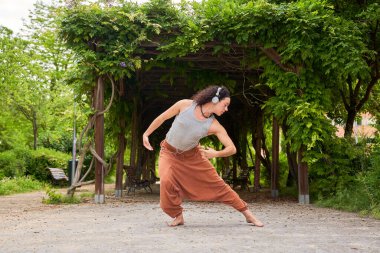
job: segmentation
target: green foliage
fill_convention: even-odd
[[[45,148],[54,150],[69,154],[72,152],[73,144],[73,134],[71,130],[69,131],[57,131],[56,133],[52,133],[47,131],[42,133],[40,138],[42,146]]]
[[[73,97],[70,90],[63,82],[66,72],[70,69],[72,58],[71,53],[58,38],[56,17],[58,14],[58,10],[41,3],[37,3],[34,10],[30,14],[30,23],[26,24],[25,36],[14,37],[9,30],[1,27],[0,32],[0,94],[2,98],[0,102],[3,109],[0,113],[0,151],[14,148],[27,146],[37,148],[39,144],[39,136],[45,143],[54,141],[64,135],[72,124],[72,112],[71,108]]]
[[[334,130],[324,115],[331,107],[334,91],[341,86],[347,77],[368,79],[369,69],[365,60],[365,55],[371,55],[363,41],[363,31],[358,24],[335,15],[333,10],[322,1],[299,1],[275,4],[265,1],[210,0],[201,2],[184,3],[177,9],[169,1],[155,0],[140,6],[128,3],[121,6],[104,7],[98,4],[84,5],[65,10],[61,20],[61,34],[68,46],[75,51],[80,60],[78,65],[82,71],[97,75],[110,74],[116,78],[129,77],[140,68],[158,66],[182,56],[192,54],[211,47],[215,56],[231,52],[231,45],[238,45],[246,52],[240,61],[242,69],[253,66],[264,71],[259,77],[275,92],[275,96],[265,104],[265,108],[280,120],[288,119],[289,135],[288,139],[294,151],[305,144],[308,162],[314,159],[307,154],[309,150],[320,145],[326,137],[332,134]],[[139,57],[144,54],[146,45],[157,45],[158,54],[148,59],[143,60]],[[209,70],[204,79],[211,79]],[[181,66],[171,66],[181,72]]]
[[[290,115],[287,120],[289,127],[288,136],[290,140],[292,140],[291,147],[292,151],[296,151],[301,148],[301,145],[305,145],[308,151],[310,150],[318,145],[321,145],[325,139],[329,138],[333,130],[331,122],[324,116],[323,111],[318,105],[300,101],[300,103],[295,104],[291,114]],[[308,162],[312,162],[313,157],[307,157]]]
[[[62,194],[53,189],[49,188],[47,188],[46,191],[48,198],[43,198],[42,203],[47,204],[76,204],[82,202],[79,200],[81,199],[75,196],[75,195],[71,197],[72,196],[64,195]]]
[[[363,215],[369,215],[374,217],[380,219],[380,194],[379,190],[380,180],[380,148],[378,137],[372,144],[360,143],[356,145],[342,139],[337,139],[329,145],[325,145],[325,150],[323,154],[321,153],[320,160],[317,161],[310,170],[310,190],[314,199],[317,199],[316,204],[322,206],[331,207],[343,210],[361,213]]]
[[[339,192],[343,194],[346,189],[352,186],[360,173],[365,173],[369,168],[369,162],[371,151],[365,143],[363,143],[356,145],[345,139],[339,138],[335,138],[330,141],[324,143],[323,147],[314,153],[314,155],[317,159],[310,168],[310,194],[316,199],[320,199],[332,197]]]
[[[126,76],[130,77],[132,72],[141,68],[142,60],[139,56],[135,56],[134,53],[139,51],[138,46],[145,41],[149,41],[149,36],[160,34],[161,26],[155,23],[151,23],[147,17],[150,12],[149,6],[145,6],[146,14],[137,8],[136,4],[130,2],[118,7],[101,8],[99,4],[84,5],[72,10],[66,8],[66,12],[61,21],[62,26],[61,34],[71,48],[75,50],[79,59],[79,66],[85,70],[91,71],[95,70],[99,74],[110,74],[116,78],[120,78]],[[153,17],[159,17],[157,12],[157,15]]]
[[[56,168],[62,168],[66,170],[68,160],[70,160],[71,156],[67,154],[57,151],[43,148],[35,151],[27,149],[15,149],[3,152],[0,153],[0,178],[4,177],[8,177],[12,178],[26,175],[27,176],[31,176],[35,179],[41,181],[48,181],[51,179],[49,170],[47,168],[51,167]]]
[[[71,157],[70,155],[63,153],[58,151],[41,148],[31,153],[31,157],[25,161],[27,165],[26,168],[26,174],[34,176],[37,180],[44,181],[48,181],[51,179],[49,170],[48,169],[49,167],[54,168],[60,168],[64,169],[65,173],[68,174],[67,169],[67,164]]]
[[[19,177],[15,178],[4,178],[0,179],[0,195],[9,195],[17,193],[21,193],[40,190],[44,188],[45,184],[38,181],[31,177]]]
[[[358,174],[354,181],[344,189],[339,189],[336,193],[336,195],[324,198],[317,201],[317,204],[322,206],[331,207],[343,210],[358,212],[364,215],[369,215],[374,217],[380,220],[380,195],[378,190],[380,183],[380,170],[379,161],[375,162],[369,171],[363,172]]]
[[[287,185],[289,171],[289,167],[287,159],[286,154],[282,152],[280,152],[279,159],[279,169],[280,167],[279,176],[279,185],[280,189],[285,188]]]
[[[0,153],[0,179],[4,177],[12,178],[19,177],[26,175],[27,166],[27,162],[31,157],[31,151],[27,149],[12,149],[14,150],[10,150],[3,152]]]

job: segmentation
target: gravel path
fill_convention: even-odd
[[[230,207],[219,203],[197,202],[184,202],[185,225],[173,228],[166,226],[165,222],[171,220],[159,209],[159,196],[157,192],[152,194],[140,192],[133,196],[126,196],[120,199],[107,195],[106,204],[93,204],[92,201],[76,205],[45,205],[40,202],[45,192],[38,192],[0,197],[0,252],[76,252],[187,252],[191,253],[204,252],[255,252],[266,253],[287,252],[308,252],[313,253],[338,252],[380,252],[380,220],[361,217],[355,214],[307,205],[300,205],[293,201],[274,201],[263,199],[254,202],[246,198],[252,211],[265,223],[265,228],[259,228],[246,224],[243,216]],[[94,191],[91,187],[80,191]]]

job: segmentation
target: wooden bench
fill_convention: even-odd
[[[147,192],[153,193],[152,188],[150,186],[151,182],[148,180],[140,180],[132,179],[131,182],[131,184],[128,189],[127,195],[131,192],[133,192],[135,194],[136,189],[138,190],[143,189]]]
[[[232,169],[228,169],[225,176],[222,177],[223,180],[234,189],[240,186],[241,189],[250,191],[249,180],[249,174],[252,169],[254,172],[254,167],[248,167],[248,169],[243,171],[242,170],[240,174],[237,178],[233,178],[233,173]]]
[[[65,180],[65,181],[69,181],[69,179],[64,172],[64,170],[60,168],[48,168],[53,178],[58,181]]]
[[[152,178],[151,180],[143,179],[144,180],[138,178],[138,175],[136,178],[136,174],[135,168],[131,166],[125,165],[124,164],[123,168],[127,176],[127,182],[125,186],[129,188],[128,189],[127,195],[131,192],[135,194],[135,191],[138,190],[143,189],[147,192],[153,193],[153,191],[150,185],[155,183],[160,179],[155,176],[154,170],[150,169],[150,171],[152,174]],[[137,173],[138,174],[140,174],[141,173]]]

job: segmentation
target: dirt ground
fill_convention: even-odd
[[[154,193],[138,192],[134,195],[126,195],[119,199],[112,196],[113,186],[107,184],[106,204],[94,204],[92,200],[77,205],[46,205],[41,202],[46,192],[38,192],[0,197],[0,253],[15,252],[151,252],[258,252],[263,253],[288,252],[310,252],[314,253],[335,252],[380,252],[380,220],[361,217],[355,214],[307,205],[301,205],[293,200],[282,200],[276,201],[250,193],[239,192],[248,203],[251,209],[265,224],[264,229],[248,225],[241,214],[230,207],[217,203],[185,201],[184,206],[185,225],[173,228],[167,226],[165,222],[172,220],[160,210],[158,188],[154,188]],[[85,192],[94,192],[94,186],[78,189],[78,194]]]

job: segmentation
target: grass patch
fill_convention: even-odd
[[[83,192],[85,193],[81,193],[80,196],[81,199],[88,198],[92,198],[96,195],[92,192]]]
[[[363,216],[367,216],[372,217],[376,219],[380,219],[380,204],[373,202],[359,187],[355,189],[357,190],[351,189],[345,189],[341,191],[337,192],[336,196],[328,198],[318,200],[314,203],[318,206],[323,207],[335,208],[334,209],[352,212],[358,213]]]
[[[47,204],[57,204],[55,205],[62,204],[76,204],[84,202],[87,202],[93,199],[95,194],[92,192],[86,192],[82,193],[81,192],[79,196],[74,195],[73,197],[68,196],[68,195],[57,192],[56,190],[48,187],[46,190],[47,198],[43,198],[42,203]]]
[[[79,197],[82,203],[83,202],[92,202],[94,199],[95,193],[93,192],[83,192],[85,193],[81,193],[79,196]]]
[[[62,194],[53,189],[49,188],[47,188],[46,191],[48,198],[43,198],[42,203],[47,204],[76,204],[81,203],[81,198],[78,197],[74,195],[73,197]]]
[[[36,180],[31,177],[19,177],[17,178],[4,178],[0,180],[0,195],[9,195],[18,193],[22,193],[41,190],[45,188],[45,183],[40,182]]]

